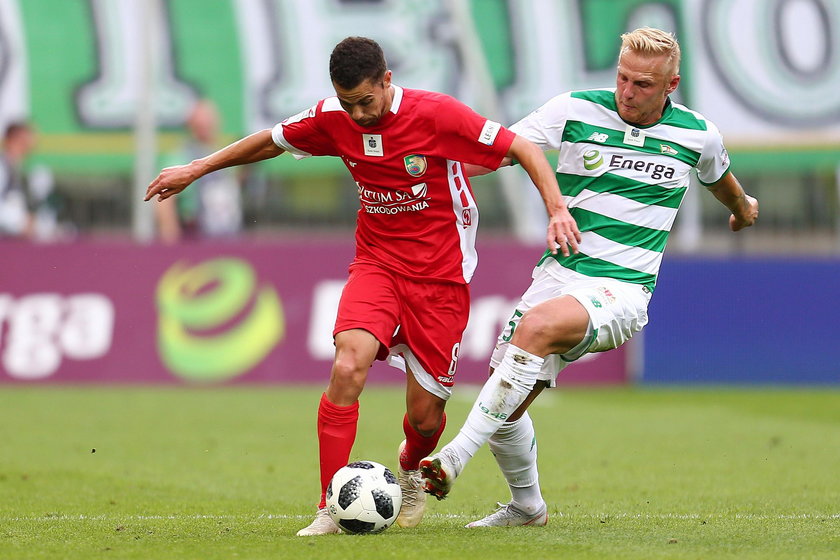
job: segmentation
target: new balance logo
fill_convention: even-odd
[[[601,143],[605,142],[609,139],[609,135],[605,133],[594,132],[586,139],[589,141]]]

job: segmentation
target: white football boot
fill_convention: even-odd
[[[313,521],[309,526],[308,526],[300,530],[295,534],[298,536],[314,536],[330,534],[337,534],[342,532],[339,526],[331,518],[326,508],[319,508]]]
[[[399,459],[406,444],[404,439],[398,449],[398,480],[402,493],[402,505],[398,516],[396,520],[397,525],[403,528],[413,528],[420,524],[424,515],[426,506],[426,496],[423,490],[423,482],[419,470],[411,470],[407,471],[402,468]]]
[[[469,528],[492,527],[529,526],[546,526],[548,519],[547,508],[544,502],[541,508],[534,515],[528,515],[511,504],[506,504],[498,503],[499,509],[495,512],[479,520],[471,522],[464,527]]]
[[[429,457],[422,459],[419,464],[420,473],[424,481],[423,491],[434,496],[439,500],[446,498],[461,470],[461,465],[460,460],[455,452],[444,447],[440,452]]]

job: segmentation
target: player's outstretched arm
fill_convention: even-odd
[[[160,201],[184,190],[194,181],[207,174],[224,168],[257,162],[281,155],[284,150],[276,145],[272,139],[271,129],[266,129],[250,135],[235,142],[206,157],[195,160],[187,164],[165,168],[148,186],[144,200],[148,201],[156,195]]]
[[[758,200],[747,194],[736,178],[731,172],[727,172],[721,179],[708,187],[714,196],[732,212],[729,221],[729,227],[734,232],[753,225],[758,217]]]
[[[564,256],[568,256],[572,253],[578,253],[578,245],[581,240],[580,232],[574,219],[569,212],[557,182],[555,174],[540,148],[535,144],[521,136],[517,135],[512,143],[507,155],[517,161],[527,172],[540,193],[549,216],[549,221],[547,235],[547,245],[552,254],[556,254],[558,247]]]
[[[490,173],[495,170],[474,164],[463,163],[464,170],[467,176],[471,177],[483,175]],[[506,166],[511,166],[513,161],[511,157],[506,156],[502,161],[499,166],[500,168]]]

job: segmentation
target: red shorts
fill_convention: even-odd
[[[350,267],[350,274],[341,296],[333,335],[346,330],[359,328],[371,332],[381,344],[377,359],[382,360],[389,359],[391,364],[404,370],[406,365],[425,389],[444,399],[449,397],[453,385],[461,339],[468,320],[470,294],[468,285],[443,282],[428,282],[416,281],[367,263],[353,263]]]

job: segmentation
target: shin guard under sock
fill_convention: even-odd
[[[326,394],[323,394],[319,406],[318,412],[317,431],[319,443],[321,494],[319,508],[324,508],[326,488],[335,472],[348,463],[352,447],[355,440],[359,415],[359,401],[349,406],[339,406],[334,404],[327,399]]]
[[[475,453],[517,409],[532,390],[544,360],[540,357],[529,353],[511,344],[498,367],[483,387],[458,435],[446,447],[457,453],[462,465],[466,464]]]

